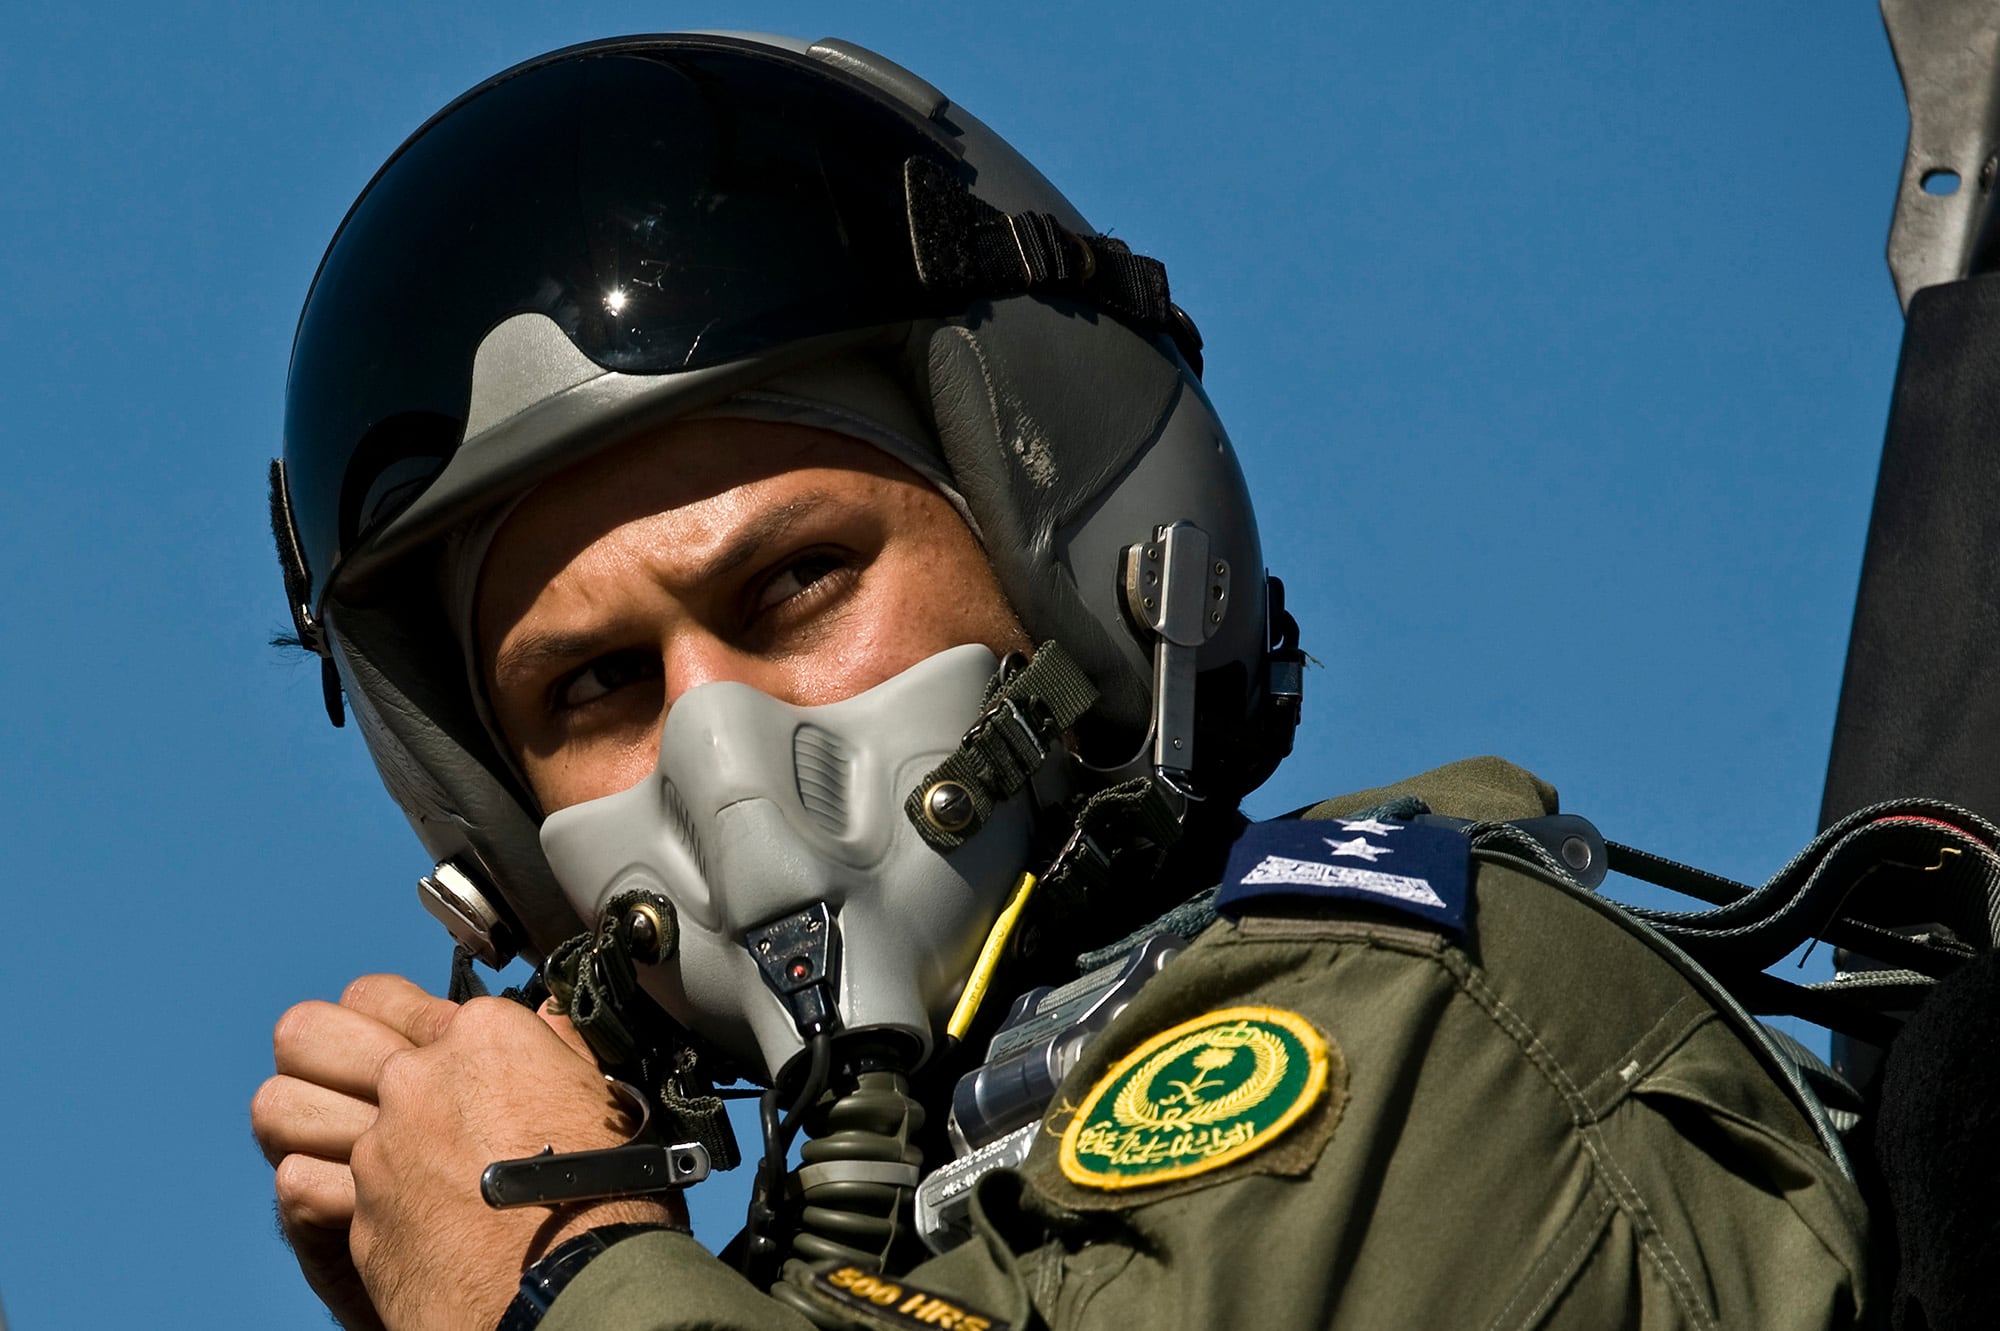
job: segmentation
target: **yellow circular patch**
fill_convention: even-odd
[[[1113,1066],[1092,1089],[1063,1134],[1060,1169],[1073,1184],[1103,1189],[1130,1188],[1188,1177],[1223,1167],[1272,1143],[1316,1103],[1327,1086],[1328,1050],[1320,1034],[1298,1014],[1267,1007],[1238,1007],[1208,1013],[1153,1036]]]

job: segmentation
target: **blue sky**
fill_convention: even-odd
[[[411,890],[427,862],[375,781],[357,735],[325,726],[314,669],[264,645],[286,622],[264,517],[264,464],[277,448],[288,339],[315,262],[353,194],[409,130],[468,85],[543,48],[613,33],[697,26],[846,36],[908,64],[1016,142],[1098,224],[1161,259],[1208,340],[1207,383],[1259,495],[1268,562],[1286,579],[1314,657],[1299,754],[1252,804],[1266,814],[1474,753],[1499,752],[1542,773],[1610,836],[1756,880],[1812,835],[1901,321],[1881,256],[1906,125],[1888,47],[1871,4],[1482,5],[1463,0],[1336,5],[492,4],[230,5],[226,3],[17,5],[0,48],[0,460],[0,880],[8,945],[0,971],[17,1010],[0,1035],[0,1296],[16,1330],[134,1325],[212,1330],[323,1324],[272,1229],[268,1172],[249,1140],[246,1102],[269,1067],[269,1026],[286,1005],[377,969],[442,984],[449,948]],[[741,1190],[697,1193],[708,1238],[726,1238]]]

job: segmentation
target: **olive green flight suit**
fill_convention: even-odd
[[[1215,924],[1154,979],[1072,1070],[1024,1167],[986,1177],[974,1196],[975,1239],[883,1284],[896,1291],[887,1308],[808,1282],[814,1300],[857,1326],[1144,1329],[1181,1327],[1526,1329],[1701,1328],[1810,1331],[1859,1325],[1868,1309],[1862,1200],[1758,1054],[1672,963],[1601,904],[1484,855],[1476,859],[1468,936],[1455,942],[1409,918],[1328,903]],[[1110,1068],[1154,1034],[1207,1013],[1251,1004],[1299,1015],[1326,1038],[1331,1075],[1311,1109],[1265,1146],[1208,1173],[1112,1192],[1072,1182],[1057,1165],[1060,1133]],[[546,1331],[807,1327],[683,1235],[654,1232],[620,1242],[587,1267],[548,1312]],[[1408,793],[1440,813],[1497,820],[1555,812],[1555,792],[1518,769],[1484,758],[1315,807],[1305,817],[1339,817]]]

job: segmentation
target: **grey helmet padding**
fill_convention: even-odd
[[[1151,651],[1125,622],[1119,596],[1120,551],[1152,538],[1155,526],[1186,518],[1210,533],[1216,552],[1245,577],[1250,595],[1202,650],[1198,670],[1258,659],[1264,648],[1262,559],[1246,488],[1223,429],[1194,383],[1153,344],[1112,320],[1023,298],[999,303],[990,318],[931,329],[925,350],[926,399],[947,465],[983,533],[1002,586],[1033,637],[1061,641],[1103,694],[1097,715],[1132,746],[1127,753],[1089,755],[1100,767],[1123,766],[1145,738],[1151,694]]]
[[[1165,334],[1146,335],[1079,302],[1018,296],[974,304],[960,316],[803,338],[739,360],[657,375],[606,372],[531,320],[507,319],[480,344],[474,427],[440,473],[415,495],[380,495],[386,516],[334,571],[318,610],[344,687],[383,778],[433,858],[453,861],[501,900],[520,930],[508,943],[536,960],[584,926],[556,886],[536,836],[541,813],[489,736],[468,693],[463,654],[440,596],[440,560],[451,531],[582,458],[810,366],[864,357],[902,385],[937,447],[949,492],[956,492],[1029,636],[1060,641],[1103,693],[1103,703],[1078,728],[1088,765],[1127,776],[1144,750],[1150,700],[1150,649],[1122,616],[1118,553],[1176,519],[1199,524],[1235,573],[1226,620],[1198,656],[1201,715],[1217,737],[1198,748],[1197,763],[1228,774],[1210,789],[1233,800],[1269,767],[1237,755],[1260,697],[1267,641],[1265,584],[1253,513],[1234,453],[1196,378]],[[1084,235],[1093,229],[1033,166],[971,115],[946,103],[930,119],[958,149],[978,197],[1007,212],[1042,211]],[[863,58],[898,73],[891,63],[842,45],[841,69]]]
[[[679,917],[676,954],[637,968],[641,984],[670,1014],[768,1081],[805,1046],[789,1013],[762,979],[744,937],[760,925],[822,902],[831,908],[840,950],[830,972],[842,1029],[892,1033],[910,1045],[912,1067],[928,1054],[1028,853],[1031,822],[1026,791],[1001,805],[980,832],[947,856],[929,847],[902,813],[903,797],[952,751],[980,713],[997,661],[988,647],[950,648],[849,699],[816,707],[793,706],[735,681],[707,683],[680,697],[666,719],[656,771],[630,789],[561,810],[544,820],[540,841],[577,915],[592,920],[611,902],[634,891],[665,896]]]

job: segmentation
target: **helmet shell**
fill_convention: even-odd
[[[283,483],[291,527],[291,579],[308,639],[327,653],[383,779],[426,847],[498,892],[518,929],[515,945],[536,956],[579,929],[536,840],[541,812],[482,720],[440,594],[442,557],[452,530],[576,461],[790,370],[843,356],[866,356],[904,384],[1006,593],[1031,636],[1061,641],[1104,696],[1078,729],[1082,763],[1110,775],[1139,770],[1150,720],[1151,647],[1121,608],[1120,553],[1174,520],[1198,524],[1236,574],[1225,621],[1198,652],[1197,779],[1230,802],[1262,780],[1284,751],[1248,720],[1262,708],[1268,609],[1255,521],[1233,449],[1195,374],[1166,330],[1135,326],[1069,294],[943,300],[916,279],[908,218],[891,208],[903,160],[920,155],[949,166],[977,198],[1008,214],[1042,213],[1079,235],[1094,234],[1074,207],[1004,140],[908,71],[848,43],[685,33],[597,42],[528,61],[464,95],[413,135],[358,199],[324,259],[301,318],[288,391]],[[757,145],[738,160],[682,164],[673,148],[695,108],[715,122],[685,140]],[[507,274],[488,292],[465,273],[431,275],[397,255],[420,254],[449,269],[465,235],[476,258]],[[788,133],[843,164],[839,189],[800,184]],[[699,280],[743,245],[777,272],[739,289]],[[538,116],[571,127],[527,146],[496,136]],[[588,188],[552,190],[563,169],[534,155],[570,151]],[[578,130],[614,119],[628,142],[624,157]],[[646,269],[661,254],[681,254],[682,269]],[[706,217],[737,207],[719,236]]]

